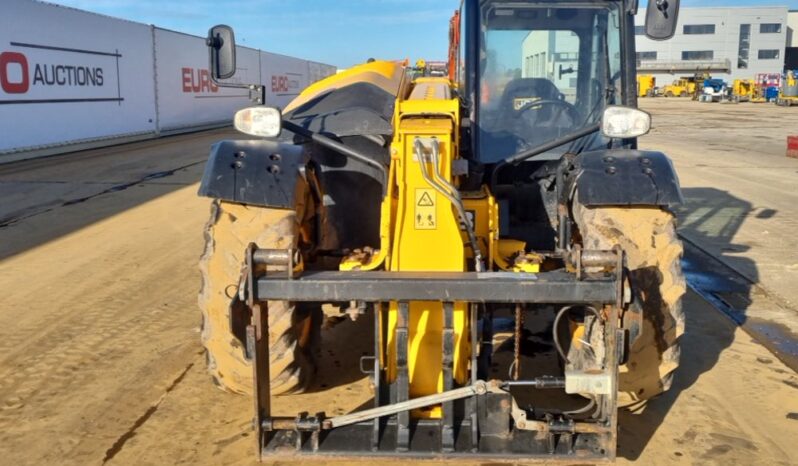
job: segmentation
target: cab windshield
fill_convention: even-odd
[[[479,100],[477,117],[479,158],[483,163],[497,162],[522,151],[534,148],[597,122],[606,106],[620,99],[620,23],[617,8],[608,3],[582,3],[554,8],[546,7],[544,3],[525,5],[495,2],[484,7],[481,20],[482,42],[477,93]],[[606,143],[599,134],[593,134],[573,143],[553,150],[550,155],[558,156],[577,145],[581,150]]]

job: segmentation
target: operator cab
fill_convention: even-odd
[[[493,163],[563,136],[599,121],[606,106],[618,104],[621,61],[619,8],[613,3],[580,4],[572,6],[562,3],[553,8],[544,4],[507,4],[495,2],[483,4],[479,18],[481,32],[478,36],[480,57],[477,72],[479,86],[475,89],[478,99],[476,119],[478,148],[477,153],[482,163]],[[580,143],[592,146],[608,143],[595,133]],[[567,145],[551,152],[559,155],[571,146]]]
[[[525,2],[498,0],[465,0],[462,13],[464,47],[460,49],[457,79],[464,113],[471,125],[462,145],[468,149],[464,155],[471,163],[466,189],[473,189],[486,183],[500,205],[500,218],[509,219],[502,227],[502,237],[521,240],[534,250],[553,250],[562,236],[558,231],[558,205],[562,206],[568,189],[563,180],[573,170],[579,154],[610,148],[636,148],[637,134],[609,135],[601,125],[606,110],[615,106],[630,107],[621,111],[632,115],[636,106],[635,16],[638,0],[561,1],[545,0]],[[666,38],[675,28],[677,2],[662,4],[652,0],[654,12],[647,18],[646,35]]]

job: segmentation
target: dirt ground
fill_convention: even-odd
[[[745,103],[739,104],[701,103],[679,98],[640,99],[642,108],[651,112],[654,126],[652,132],[639,141],[642,148],[661,150],[671,157],[678,172],[687,204],[681,211],[682,225],[681,234],[719,258],[753,282],[762,284],[768,291],[793,307],[798,308],[798,289],[794,285],[794,277],[798,270],[798,209],[796,187],[798,183],[798,160],[785,157],[788,135],[798,136],[798,110],[794,107],[778,107],[774,105]]]
[[[131,145],[72,156],[0,167],[0,193],[28,192],[0,202],[0,358],[0,464],[18,465],[61,464],[254,464],[254,442],[250,431],[252,400],[219,392],[206,376],[199,340],[196,298],[200,280],[196,266],[202,247],[202,227],[208,214],[208,200],[196,198],[197,183],[210,142],[232,133],[214,132]],[[794,442],[798,435],[798,375],[699,296],[690,292],[686,302],[688,331],[683,340],[682,366],[669,393],[651,402],[640,414],[621,414],[618,463],[663,464],[797,464]],[[277,398],[274,410],[285,415],[324,409],[335,414],[353,409],[370,399],[366,378],[358,372],[357,359],[369,351],[370,322],[362,320],[325,329],[320,381],[311,394]],[[680,120],[698,140],[714,137],[725,139],[724,151],[744,157],[765,157],[730,139],[739,129],[722,118],[701,134],[697,129],[707,117],[673,101],[648,105],[656,118]],[[680,141],[678,168],[691,187],[718,189],[690,157],[706,160],[704,145]],[[686,130],[664,129],[651,141],[679,140]],[[794,185],[782,195],[797,200]]]

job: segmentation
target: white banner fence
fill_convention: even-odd
[[[207,49],[203,38],[65,7],[28,0],[3,0],[3,12],[0,19],[0,162],[87,148],[228,124],[236,111],[252,104],[247,89],[219,87],[210,80]],[[237,74],[231,81],[243,84],[261,84],[266,87],[266,105],[283,107],[308,85],[336,72],[336,67],[239,46],[237,52]]]

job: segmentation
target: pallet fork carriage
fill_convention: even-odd
[[[247,328],[247,346],[252,358],[258,451],[259,456],[279,454],[289,447],[301,453],[335,456],[370,455],[427,456],[467,454],[501,458],[545,456],[557,453],[580,458],[614,458],[617,433],[617,393],[619,358],[623,351],[625,333],[618,327],[624,297],[623,254],[620,249],[605,251],[579,251],[571,257],[574,273],[561,271],[519,275],[497,272],[425,273],[399,272],[308,272],[295,277],[291,251],[260,250],[253,243],[248,250],[240,297],[252,311],[252,322]],[[371,377],[374,390],[374,408],[356,413],[331,417],[324,414],[301,413],[295,417],[279,417],[272,415],[269,371],[268,308],[269,300],[320,301],[331,299],[366,303],[374,314],[374,356],[361,359],[361,365],[373,360],[373,369],[361,368]],[[528,379],[483,381],[478,378],[477,329],[473,325],[470,332],[470,384],[455,389],[452,371],[454,301],[469,301],[472,322],[477,322],[480,303],[505,303],[523,308],[523,304],[600,305],[607,350],[600,370],[570,371],[566,377],[539,377]],[[408,399],[407,353],[408,349],[407,326],[410,300],[434,300],[443,302],[443,353],[444,392],[418,398]],[[567,392],[594,393],[597,406],[594,416],[579,420],[553,412],[545,416],[545,421],[527,419],[527,411],[518,405],[509,391],[514,386],[539,389],[565,388]],[[378,358],[385,350],[379,346],[386,310],[385,302],[398,301],[399,317],[395,338],[399,375],[394,383],[386,385]],[[441,419],[410,420],[410,410],[440,404],[444,413]],[[602,273],[586,273],[585,267],[604,269]],[[282,271],[268,272],[272,266]]]

